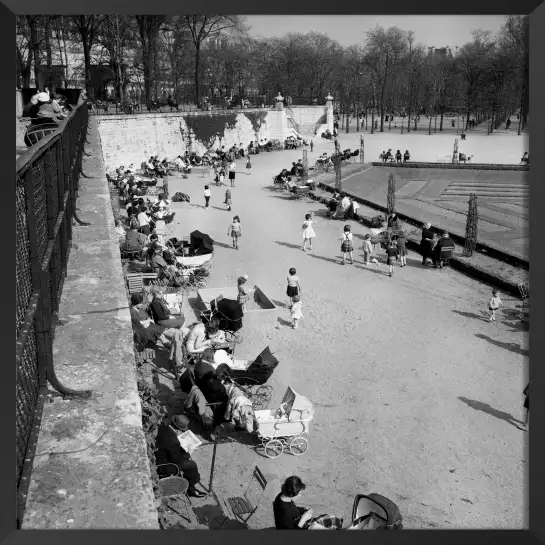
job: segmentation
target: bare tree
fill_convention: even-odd
[[[195,58],[194,73],[195,87],[196,103],[200,105],[200,74],[201,52],[203,44],[208,37],[212,34],[227,30],[241,32],[245,30],[242,17],[235,15],[187,15],[182,18],[183,23],[189,31],[195,50]]]
[[[74,25],[76,32],[81,40],[84,58],[84,64],[85,84],[88,95],[91,97],[93,96],[93,87],[91,81],[91,52],[94,44],[96,43],[97,33],[101,25],[104,20],[104,16],[88,15],[82,15],[78,16],[71,16],[70,18]]]
[[[367,62],[374,75],[379,92],[379,106],[381,118],[381,124],[380,131],[383,132],[384,128],[384,120],[386,89],[392,78],[392,73],[396,73],[405,55],[407,46],[407,41],[405,33],[396,27],[392,27],[386,30],[378,24],[376,28],[366,33],[366,46],[368,50]]]

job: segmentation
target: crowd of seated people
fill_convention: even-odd
[[[400,149],[396,151],[395,155],[393,154],[392,149],[387,150],[389,151],[384,151],[379,155],[379,159],[383,162],[390,162],[405,163],[410,161],[410,154],[408,149],[402,156]]]

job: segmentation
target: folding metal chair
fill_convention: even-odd
[[[243,496],[239,497],[225,498],[221,495],[214,492],[218,504],[224,515],[224,517],[218,529],[222,527],[228,519],[237,520],[241,522],[248,528],[248,521],[256,511],[267,485],[267,481],[258,466],[255,466],[251,479]]]

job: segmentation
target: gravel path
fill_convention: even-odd
[[[351,221],[356,251],[354,265],[340,266],[340,233],[344,223],[324,218],[324,205],[290,201],[282,194],[269,190],[273,174],[301,156],[300,152],[287,151],[261,154],[254,159],[251,175],[247,175],[243,160],[237,163],[236,187],[232,189],[233,211],[228,213],[222,203],[225,189],[212,185],[211,209],[204,210],[203,187],[212,180],[195,171],[187,180],[170,178],[169,192],[183,191],[191,196],[191,203],[174,203],[176,237],[197,229],[210,234],[217,244],[209,288],[234,285],[240,274],[249,274],[249,285],[258,284],[278,306],[267,325],[259,328],[244,327],[244,343],[237,348],[238,358],[253,359],[268,344],[281,362],[269,382],[275,389],[275,405],[289,385],[315,403],[316,410],[308,453],[298,458],[285,453],[274,461],[262,457],[245,444],[219,445],[214,488],[230,495],[240,492],[258,463],[271,484],[250,526],[263,529],[274,525],[271,502],[284,478],[295,473],[307,483],[306,502],[315,506],[314,512],[330,512],[348,519],[356,493],[379,492],[399,504],[407,528],[527,528],[524,487],[525,435],[511,419],[522,419],[523,390],[527,374],[527,334],[506,314],[496,324],[483,320],[490,289],[452,270],[422,269],[419,256],[410,252],[407,265],[390,278],[385,265],[364,268],[360,247],[366,227]],[[289,312],[284,306],[288,268],[295,267],[302,283],[304,320],[297,332],[288,327]],[[306,211],[317,212],[316,238],[311,252],[302,252],[300,230]],[[240,215],[243,232],[238,251],[233,250],[226,232],[234,214]],[[207,483],[212,447],[202,446],[195,455]],[[323,141],[317,145],[310,159],[333,146]],[[504,295],[505,308],[514,308],[516,302]]]

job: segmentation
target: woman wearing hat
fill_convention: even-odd
[[[178,317],[172,316],[169,308],[166,302],[163,298],[163,289],[161,286],[153,285],[150,291],[153,298],[150,304],[150,310],[156,324],[168,328],[181,328],[185,322],[185,317],[182,315]]]
[[[167,419],[159,426],[156,442],[156,450],[155,454],[157,467],[163,464],[173,464],[177,466],[189,484],[188,495],[194,497],[201,498],[207,494],[197,489],[196,485],[200,483],[200,476],[197,464],[191,458],[190,453],[185,450],[181,446],[177,436],[188,430],[189,420],[185,415],[177,414],[170,419],[170,425]],[[168,476],[176,473],[171,466],[167,466],[163,467],[158,467],[157,471],[160,476]]]

